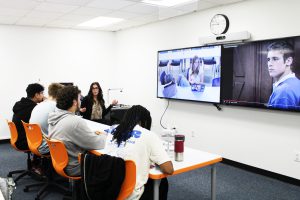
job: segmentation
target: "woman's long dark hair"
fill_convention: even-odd
[[[92,91],[93,85],[95,85],[99,88],[99,92],[97,96],[97,99],[100,104],[100,105],[104,106],[105,104],[105,102],[103,98],[103,93],[102,88],[101,88],[99,83],[97,82],[93,82],[90,86],[90,88],[88,93],[88,97],[93,103],[93,99],[94,99]]]
[[[147,109],[140,105],[134,105],[127,111],[120,124],[113,132],[113,140],[116,140],[119,147],[122,142],[128,140],[131,136],[130,132],[131,133],[134,127],[138,124],[142,127],[146,129],[150,130],[151,126],[152,120],[150,113]]]

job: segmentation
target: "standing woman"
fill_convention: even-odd
[[[80,114],[84,117],[82,118],[98,122],[105,124],[109,124],[109,122],[108,121],[104,119],[104,116],[111,110],[112,106],[117,104],[118,102],[117,100],[113,100],[111,104],[107,109],[105,106],[105,102],[103,98],[103,92],[98,82],[93,82],[90,86],[90,88],[87,96],[84,97],[81,103]]]

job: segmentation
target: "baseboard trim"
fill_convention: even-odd
[[[10,141],[10,139],[1,139],[0,142],[0,144],[5,143],[9,143]]]
[[[291,184],[298,186],[300,186],[300,180],[287,176],[276,173],[262,169],[258,168],[248,165],[234,161],[229,159],[223,158],[222,163],[229,165],[246,170],[251,172],[254,173],[266,176],[272,178]]]

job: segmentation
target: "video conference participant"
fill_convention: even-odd
[[[34,84],[29,84],[26,89],[27,97],[22,97],[20,101],[16,102],[14,106],[13,107],[13,116],[12,120],[15,124],[18,132],[18,138],[16,144],[17,148],[23,150],[27,150],[29,149],[26,137],[25,131],[23,125],[21,121],[28,123],[31,116],[31,113],[34,108],[37,104],[38,103],[42,102],[44,98],[44,87],[41,85],[37,83],[32,83]]]
[[[274,108],[300,110],[300,81],[295,75],[292,71],[294,60],[294,49],[292,45],[285,41],[277,41],[270,44],[267,49],[267,62],[269,74],[274,80],[273,91],[269,99],[268,103],[268,107]]]
[[[90,86],[90,88],[87,96],[84,97],[81,103],[80,114],[84,117],[82,118],[98,122],[105,124],[109,124],[109,122],[105,120],[104,121],[104,116],[111,110],[112,106],[117,104],[118,102],[117,100],[113,100],[111,104],[107,109],[105,106],[105,102],[103,98],[103,92],[98,82],[93,82]]]
[[[199,84],[204,82],[204,64],[203,59],[199,58],[198,56],[194,56],[192,60],[192,64],[188,71],[188,80],[190,84]]]
[[[53,83],[48,86],[48,98],[44,101],[40,103],[36,106],[34,108],[32,111],[30,119],[30,123],[36,123],[40,125],[42,130],[42,133],[47,136],[48,134],[48,121],[49,113],[53,112],[55,110],[56,106],[56,100],[58,93],[58,91],[64,87],[62,84],[57,83]],[[41,154],[47,154],[49,153],[49,149],[45,140],[44,139],[38,150]]]
[[[75,86],[66,86],[60,90],[59,90],[56,101],[56,108],[55,112],[50,113],[48,121],[49,125],[49,137],[52,139],[57,139],[61,141],[65,144],[68,154],[69,160],[68,164],[65,170],[68,175],[73,176],[80,176],[80,165],[78,159],[78,154],[90,150],[96,149],[100,149],[104,148],[106,137],[103,133],[98,135],[90,129],[84,119],[79,116],[75,115],[75,113],[80,107],[80,90]]]
[[[156,134],[150,131],[152,119],[148,110],[140,105],[133,105],[126,113],[120,124],[115,129],[113,126],[109,132],[105,149],[105,153],[114,156],[120,157],[126,160],[132,160],[136,163],[137,177],[135,189],[128,199],[153,199],[152,194],[153,196],[153,181],[148,179],[151,163],[155,163],[159,166],[163,173],[168,174],[173,174],[173,165],[162,144],[162,142]],[[160,199],[167,199],[168,184],[167,179],[162,179],[160,189],[161,193]]]

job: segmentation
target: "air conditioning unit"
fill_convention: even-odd
[[[229,33],[221,35],[216,36],[200,37],[199,40],[200,45],[204,45],[219,44],[235,44],[242,43],[250,39],[251,38],[251,34],[247,31],[243,31],[241,32]]]

